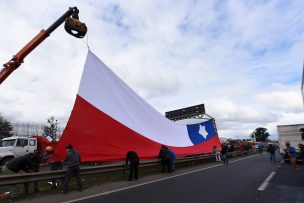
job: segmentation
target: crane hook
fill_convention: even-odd
[[[64,27],[66,31],[67,32],[71,35],[77,38],[82,38],[86,35],[87,31],[87,28],[84,22],[83,24],[79,19],[78,13],[79,13],[78,9],[76,9],[76,10],[72,15],[71,17],[66,18],[65,22],[65,26]]]

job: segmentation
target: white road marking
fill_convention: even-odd
[[[264,191],[268,185],[270,181],[274,176],[276,173],[277,172],[271,172],[270,174],[260,186],[258,189],[260,191]]]
[[[118,189],[104,192],[93,195],[88,196],[71,200],[65,201],[61,203],[70,203],[87,199],[104,195],[106,195],[117,192],[133,188],[149,184],[162,181],[165,180],[170,179],[181,176],[185,175],[202,171],[213,168],[225,165],[223,164],[217,164],[219,165],[215,165],[200,169],[179,174],[155,180],[147,182],[134,185]],[[243,160],[257,156],[259,155],[254,155],[252,156],[251,156],[228,162],[231,163]]]

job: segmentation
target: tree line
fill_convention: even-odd
[[[54,116],[52,116],[46,119],[46,123],[24,122],[17,122],[13,123],[8,120],[0,113],[0,139],[1,139],[15,135],[16,136],[28,137],[36,135],[48,135],[53,139],[59,139],[60,135],[62,134],[63,128],[59,126],[57,121]]]

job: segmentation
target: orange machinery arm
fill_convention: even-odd
[[[0,75],[0,84],[15,70],[20,66],[23,61],[23,59],[45,39],[49,36],[46,32],[46,31],[42,29],[38,35],[37,35],[24,47],[9,61],[3,65],[5,67],[1,70]]]
[[[79,11],[76,7],[72,7],[54,23],[46,30],[42,29],[31,41],[27,44],[9,61],[3,65],[5,67],[1,70],[0,75],[0,84],[15,70],[23,63],[24,58],[42,42],[57,28],[64,22],[66,21],[66,19],[79,21],[78,20],[78,15]],[[80,31],[72,25],[66,25],[65,27],[66,31],[76,37],[81,38],[85,35],[86,31],[86,26],[83,32]],[[74,33],[70,31],[72,30],[78,32],[77,34],[72,34]],[[85,24],[81,23],[80,24],[81,26],[81,24],[85,26]],[[72,15],[73,19],[69,17]],[[79,26],[79,22],[77,22],[78,24],[77,25]]]

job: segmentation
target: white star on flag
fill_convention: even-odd
[[[199,125],[200,129],[199,127],[199,134],[206,139],[207,135],[208,137],[208,132],[206,131],[205,126]]]

